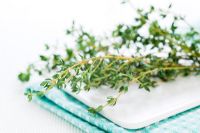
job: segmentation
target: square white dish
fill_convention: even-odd
[[[115,106],[111,107],[107,107],[99,114],[103,114],[102,115],[116,124],[122,127],[129,129],[136,129],[144,127],[179,113],[189,109],[196,106],[200,105],[200,76],[193,76],[184,78],[182,77],[176,79],[175,81],[171,81],[166,83],[161,82],[156,88],[151,89],[151,93],[143,89],[138,89],[138,86],[135,84],[130,85],[129,90],[126,94],[122,95]],[[84,103],[89,106],[96,107],[101,104],[105,104],[106,100],[106,97],[110,96],[114,96],[117,94],[117,90],[110,89],[107,87],[103,87],[100,89],[91,89],[91,91],[87,92],[82,91],[81,93],[75,94],[71,92],[70,88],[66,88],[66,91],[73,96]]]

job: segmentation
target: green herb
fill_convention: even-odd
[[[29,65],[26,71],[27,72],[22,72],[18,75],[18,79],[22,82],[28,82],[30,80],[31,72],[30,74],[31,69],[31,65]]]
[[[43,55],[40,55],[40,60],[43,61],[48,61],[49,58]]]
[[[30,77],[30,74],[28,73],[20,73],[18,76],[19,80],[23,81],[21,82],[25,82],[29,81]]]
[[[103,110],[107,106],[114,106],[117,102],[120,96],[128,91],[129,84],[133,83],[137,83],[140,89],[144,89],[150,92],[153,87],[158,85],[158,80],[169,81],[176,79],[177,76],[200,75],[200,33],[187,23],[183,17],[175,15],[168,10],[156,9],[152,6],[146,11],[139,9],[136,11],[137,15],[134,19],[133,24],[126,25],[124,24],[119,24],[113,31],[111,36],[101,39],[87,32],[82,28],[76,28],[75,23],[73,23],[72,27],[67,30],[67,36],[71,36],[76,44],[75,49],[69,48],[65,48],[65,56],[56,54],[54,53],[48,56],[40,55],[40,61],[45,62],[44,69],[37,69],[35,65],[31,65],[26,73],[22,73],[19,75],[19,79],[24,82],[29,80],[31,73],[36,72],[42,74],[46,69],[47,71],[55,74],[50,78],[45,80],[40,84],[45,88],[43,90],[38,92],[29,90],[25,93],[30,101],[33,96],[42,96],[54,87],[65,88],[68,83],[71,87],[72,92],[77,93],[84,91],[89,91],[94,88],[99,88],[104,85],[109,87],[118,91],[118,95],[108,97],[106,103],[95,108],[92,107],[88,109],[92,114]],[[179,23],[184,23],[188,26],[188,30],[184,32],[178,27]],[[132,52],[129,56],[122,55],[125,48],[127,52]],[[167,21],[167,18],[171,18],[170,22],[163,26],[161,22]],[[52,48],[45,46],[47,50]],[[158,55],[162,52],[162,56]],[[156,18],[151,16],[158,16]],[[170,9],[171,5],[167,8]],[[145,31],[145,33],[140,31]]]

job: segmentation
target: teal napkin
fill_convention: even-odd
[[[156,133],[166,133],[164,132],[171,133],[177,133],[182,132],[191,133],[189,132],[198,133],[200,130],[200,106],[194,108],[174,116],[153,124],[149,126],[139,129],[135,130],[131,130],[123,128],[113,123],[104,117],[99,114],[95,115],[91,114],[87,111],[88,107],[84,104],[79,101],[65,92],[59,89],[55,88],[54,88],[48,92],[44,97],[38,97],[33,99],[34,102],[38,104],[42,107],[49,111],[54,113],[58,116],[64,119],[72,124],[78,128],[88,133],[101,133],[105,132],[116,133],[127,133],[136,132],[147,133],[151,132]],[[35,85],[28,87],[35,90],[38,90],[43,89],[38,85]]]

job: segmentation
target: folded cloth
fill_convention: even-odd
[[[191,132],[196,133],[200,131],[200,106],[194,108],[161,121],[140,129],[134,130],[126,129],[115,124],[109,120],[99,114],[93,115],[95,114],[88,113],[87,109],[89,108],[84,104],[68,94],[60,89],[54,88],[47,92],[44,97],[37,97],[33,99],[33,101],[41,106],[46,109],[69,122],[75,126],[86,132],[91,133],[105,132],[116,133],[123,133],[140,132],[145,133],[152,132],[150,133],[159,132],[157,133],[164,132],[171,133],[171,132],[175,133],[176,132]],[[38,85],[34,85],[29,87],[27,87],[36,90],[40,90],[43,88]]]

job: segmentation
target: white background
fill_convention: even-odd
[[[120,0],[0,0],[0,84],[1,82],[0,91],[0,133],[46,133],[57,132],[55,133],[70,132],[80,132],[78,130],[59,118],[32,103],[28,103],[26,99],[23,95],[23,89],[25,85],[18,82],[16,76],[20,70],[24,70],[26,65],[37,59],[37,55],[43,50],[43,43],[56,44],[62,44],[65,40],[65,30],[71,23],[74,20],[85,27],[90,31],[97,34],[103,34],[103,33],[111,30],[117,24],[123,22],[132,22],[133,11],[130,5],[120,5]],[[173,9],[178,13],[186,15],[189,22],[197,27],[199,27],[198,23],[200,22],[200,10],[198,0],[177,0],[173,2],[166,0],[132,0],[132,7],[147,7],[151,4],[161,7],[167,7],[171,2],[173,5]]]

